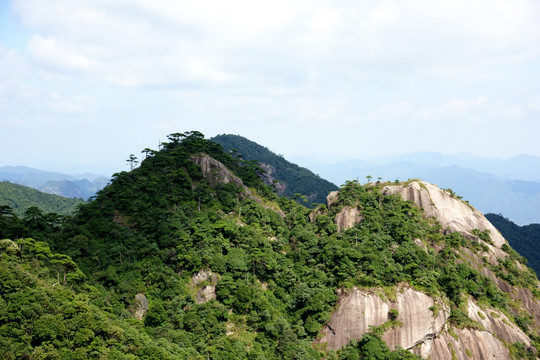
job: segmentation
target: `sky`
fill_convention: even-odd
[[[540,2],[536,0],[478,0],[344,1],[135,0],[0,0],[0,165],[25,165],[49,171],[111,173],[130,169],[125,159],[147,147],[156,149],[169,133],[197,130],[209,137],[224,133],[242,135],[286,157],[310,157],[335,160],[424,151],[451,153],[463,152],[481,156],[507,158],[520,154],[540,155]]]

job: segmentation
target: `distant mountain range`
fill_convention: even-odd
[[[388,156],[369,157],[337,163],[328,163],[313,157],[291,158],[297,165],[272,152],[263,146],[237,135],[219,135],[210,140],[220,143],[227,152],[233,149],[246,160],[256,160],[263,164],[267,175],[267,181],[279,180],[275,185],[280,194],[293,197],[295,193],[307,196],[309,202],[325,202],[326,194],[349,180],[357,180],[364,182],[369,174],[375,181],[379,178],[390,181],[420,178],[442,187],[451,189],[484,213],[500,213],[519,225],[534,223],[540,223],[540,157],[521,155],[508,159],[484,158],[467,154],[444,154],[433,152],[422,152]],[[66,197],[88,199],[107,184],[108,178],[92,174],[69,175],[56,172],[43,171],[23,166],[0,166],[0,181],[7,181],[32,187],[41,191]]]
[[[520,225],[532,223],[540,223],[540,157],[520,155],[507,160],[478,157],[466,154],[447,155],[433,152],[420,152],[401,155],[375,157],[331,164],[320,162],[312,158],[298,158],[296,161],[306,166],[323,177],[339,185],[347,180],[356,179],[366,182],[366,176],[371,176],[375,181],[379,178],[390,181],[418,178],[437,184],[440,188],[450,188],[484,213],[500,213]]]
[[[24,166],[5,166],[0,168],[0,181],[7,181],[17,184],[31,187],[43,192],[70,198],[80,198],[86,200],[102,188],[108,183],[109,179],[103,176],[87,173],[76,176],[54,172],[44,171]]]

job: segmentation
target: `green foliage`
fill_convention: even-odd
[[[384,341],[383,342],[379,336],[368,333],[363,336],[362,340],[356,341],[352,340],[350,344],[338,351],[338,360],[345,360],[361,359],[372,360],[390,360],[413,359],[422,359],[406,350],[400,349],[393,351],[390,350]]]
[[[535,271],[537,275],[540,274],[540,224],[532,224],[524,226],[519,226],[509,220],[501,215],[491,214],[486,214],[486,218],[495,226],[509,243],[512,247],[503,249],[509,253],[511,257],[523,263],[526,263],[523,259],[513,252],[513,249],[522,256],[526,258],[528,265]]]
[[[77,210],[78,206],[85,202],[80,199],[74,199],[52,194],[44,193],[29,187],[12,183],[5,181],[0,181],[0,206],[9,206],[17,216],[21,216],[31,207],[36,207],[46,213],[56,213],[62,215],[68,215],[72,214]]]
[[[261,164],[271,167],[271,173],[263,176],[267,184],[275,187],[278,194],[292,198],[298,193],[298,201],[302,203],[309,201],[309,204],[314,203],[325,203],[327,194],[332,191],[337,190],[337,186],[321,178],[305,168],[289,162],[279,155],[277,155],[266,148],[238,135],[228,135],[224,134],[213,137],[211,140],[221,144],[225,150],[233,155],[246,161],[255,161]]]
[[[396,195],[386,196],[381,193],[382,184],[361,185],[355,180],[341,186],[339,198],[330,209],[320,204],[313,212],[292,199],[277,196],[261,179],[261,170],[257,163],[228,154],[197,131],[171,134],[159,151],[144,149],[145,158],[133,171],[114,174],[112,182],[90,202],[81,206],[73,218],[61,218],[32,207],[20,217],[8,207],[0,207],[1,236],[15,240],[0,240],[0,348],[5,351],[7,359],[23,358],[29,354],[37,358],[182,359],[318,359],[325,356],[343,359],[400,359],[417,357],[403,350],[390,351],[379,336],[390,327],[400,326],[397,310],[390,310],[388,323],[336,353],[314,348],[312,344],[330,317],[338,298],[336,289],[356,286],[393,288],[400,282],[450,301],[454,326],[475,326],[461,309],[467,296],[507,311],[511,302],[491,280],[460,259],[461,248],[475,245],[458,233],[444,234],[437,223],[425,220],[417,207]],[[237,183],[209,182],[202,169],[191,158],[206,153],[236,173],[249,190]],[[363,219],[352,228],[339,232],[333,219],[346,207],[358,209]],[[143,320],[134,317],[140,305],[135,299],[140,292],[148,299],[149,306]],[[507,276],[517,276],[510,260],[498,269]],[[525,329],[530,328],[530,318],[515,316],[516,322]],[[194,281],[211,270],[215,277]],[[428,245],[427,250],[417,245],[418,239]],[[435,317],[439,309],[436,304],[432,309]]]

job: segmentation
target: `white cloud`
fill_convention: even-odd
[[[367,118],[369,122],[388,123],[399,121],[405,121],[407,120],[406,116],[411,112],[412,108],[411,104],[405,101],[401,101],[393,103],[385,104],[369,114]]]
[[[91,111],[95,104],[95,99],[89,96],[74,96],[64,97],[56,93],[51,93],[46,101],[47,107],[54,111],[55,113],[60,114],[66,114],[71,115],[85,113]]]
[[[464,0],[366,1],[278,0],[270,2],[239,0],[224,1],[130,0],[13,0],[13,6],[29,39],[23,51],[9,54],[0,49],[0,122],[37,124],[53,121],[63,124],[84,121],[94,124],[106,124],[111,137],[121,137],[127,121],[139,140],[167,129],[182,131],[199,128],[208,132],[233,132],[275,137],[264,142],[287,141],[284,132],[303,133],[305,139],[323,139],[332,128],[348,129],[339,135],[343,140],[328,140],[328,151],[345,152],[357,135],[367,128],[374,134],[396,132],[387,138],[386,151],[403,149],[398,140],[419,135],[419,129],[429,135],[443,127],[459,136],[475,126],[491,131],[487,123],[503,127],[510,119],[521,124],[537,120],[540,88],[540,3],[536,0]],[[365,139],[367,150],[376,148],[368,144],[381,140],[372,136]],[[290,141],[286,147],[302,146],[302,141]],[[528,88],[525,94],[515,95],[522,88]]]
[[[87,71],[92,69],[95,65],[91,61],[80,53],[73,47],[67,46],[53,37],[44,37],[40,35],[34,35],[30,40],[28,44],[28,50],[33,59],[41,63],[62,69],[64,68]]]
[[[479,96],[478,98],[469,100],[470,99],[458,99],[454,98],[447,101],[443,106],[444,110],[454,113],[458,114],[467,112],[484,104],[485,104],[488,99],[486,96]]]

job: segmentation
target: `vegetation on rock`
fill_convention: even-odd
[[[336,185],[320,177],[309,170],[289,162],[280,155],[277,155],[268,149],[243,137],[236,135],[228,135],[224,134],[213,137],[211,140],[221,144],[226,151],[245,160],[252,161],[256,161],[265,168],[265,175],[263,178],[267,184],[276,188],[278,194],[292,198],[296,198],[300,201],[309,202],[305,205],[311,205],[311,203],[324,203],[328,193],[337,189]]]
[[[524,226],[517,225],[508,219],[499,214],[486,214],[486,218],[495,226],[508,241],[512,248],[527,259],[528,265],[538,274],[540,274],[540,224],[532,224]]]
[[[445,234],[436,221],[424,220],[419,208],[395,195],[383,195],[379,184],[363,185],[353,180],[343,185],[334,204],[311,210],[289,198],[277,196],[261,179],[261,170],[257,163],[233,156],[216,143],[206,140],[200,132],[172,133],[160,150],[144,149],[146,156],[133,171],[114,174],[111,183],[90,202],[82,205],[72,218],[53,224],[47,221],[50,214],[37,213],[20,219],[7,208],[0,214],[1,237],[13,239],[0,241],[0,347],[6,359],[32,358],[189,359],[386,359],[415,358],[411,353],[398,349],[391,351],[375,332],[336,352],[314,343],[323,326],[327,324],[338,298],[338,289],[391,286],[404,283],[447,302],[452,307],[454,324],[466,327],[473,323],[461,309],[469,297],[505,312],[533,338],[538,335],[508,294],[503,293],[492,280],[465,260],[463,248],[481,254],[475,241],[456,233]],[[242,183],[211,181],[217,175],[212,168],[205,170],[193,161],[193,157],[205,154],[223,164]],[[202,271],[212,271],[215,296],[199,302],[192,279]],[[359,208],[363,221],[339,233],[334,221],[335,215],[346,206]],[[135,317],[138,294],[144,294],[150,305],[142,321]],[[417,238],[428,246],[424,248],[416,245]],[[533,277],[526,285],[537,286]]]

